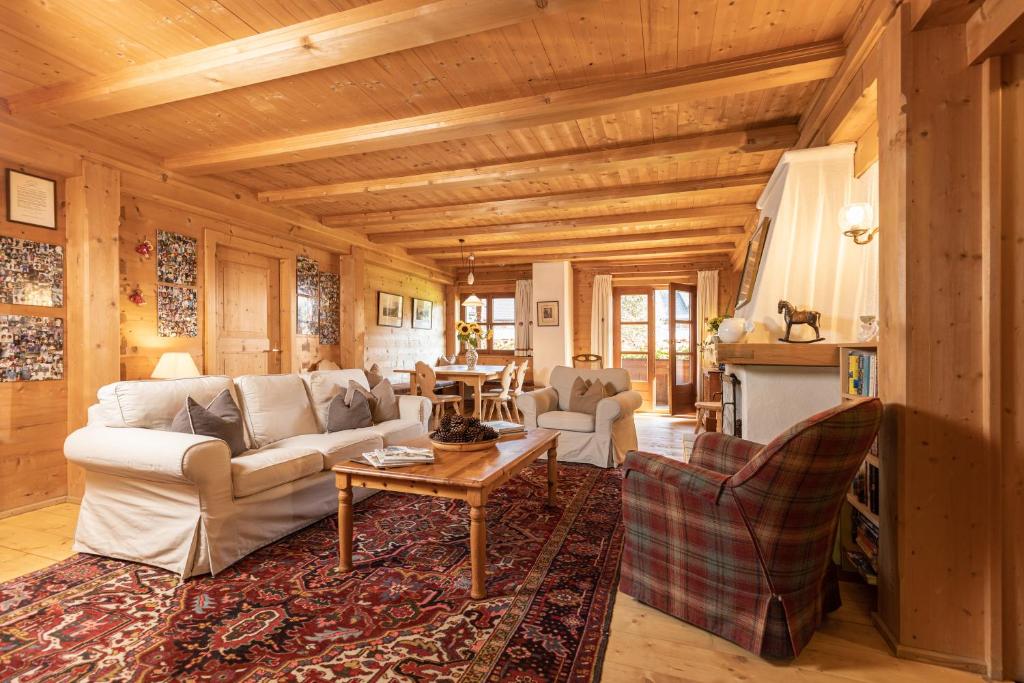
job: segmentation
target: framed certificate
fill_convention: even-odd
[[[8,168],[6,172],[6,221],[51,229],[57,229],[56,200],[56,181]]]

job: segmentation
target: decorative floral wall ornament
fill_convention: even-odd
[[[129,301],[138,306],[143,306],[146,302],[143,292],[140,288],[135,288],[128,296]]]
[[[147,238],[143,238],[135,247],[135,252],[145,259],[149,259],[153,254],[155,249],[153,243]]]

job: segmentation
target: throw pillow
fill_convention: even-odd
[[[345,401],[349,396],[340,393],[332,399],[328,407],[327,422],[327,431],[330,433],[372,426],[373,422],[369,403],[365,395],[354,391],[350,402]]]
[[[380,383],[384,378],[381,370],[378,364],[374,363],[368,370],[364,370],[365,375],[370,389],[372,389]]]
[[[399,419],[400,415],[398,400],[390,381],[385,378],[370,391],[377,400],[372,412],[373,416],[374,424]]]
[[[171,431],[219,438],[227,443],[233,457],[243,453],[246,449],[244,430],[241,414],[229,391],[225,389],[205,408],[198,404],[191,396],[187,397],[185,406],[176,414],[171,426]]]
[[[385,379],[371,390],[367,389],[354,381],[350,381],[345,403],[351,404],[356,394],[361,394],[368,402],[371,412],[373,423],[377,424],[399,418],[398,400],[390,381]]]
[[[575,392],[571,395],[569,409],[573,412],[583,413],[592,415],[596,414],[597,404],[606,397],[605,385],[599,381],[594,382],[586,382],[584,391],[580,393]]]

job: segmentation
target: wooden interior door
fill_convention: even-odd
[[[670,284],[669,291],[669,410],[671,414],[693,413],[695,409],[697,379],[696,324],[695,320],[696,288],[691,285]]]
[[[219,245],[216,251],[216,328],[214,373],[233,377],[246,374],[271,374],[282,372],[280,282],[280,263],[276,258]]]
[[[613,292],[614,308],[614,358],[613,366],[628,369],[632,382],[632,388],[641,394],[643,401],[642,410],[651,411],[654,407],[654,325],[655,317],[653,296],[651,288],[615,288]]]

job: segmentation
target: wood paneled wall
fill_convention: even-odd
[[[909,7],[904,3],[887,26],[881,40],[878,92],[880,147],[880,394],[887,407],[881,445],[883,531],[880,550],[879,614],[882,628],[899,655],[976,670],[997,679],[1024,679],[1021,657],[1024,611],[1022,596],[1024,449],[1022,445],[1020,331],[1024,323],[1024,219],[1021,209],[1024,192],[1024,97],[1020,56],[969,65],[963,24],[912,30]]]
[[[593,301],[593,283],[595,272],[574,268],[573,273],[573,294],[574,298],[573,313],[574,320],[573,341],[573,355],[592,353],[591,346],[591,325]]]
[[[397,368],[412,368],[419,359],[432,365],[438,356],[445,351],[445,309],[444,286],[417,275],[367,263],[364,280],[366,331],[365,367],[378,363],[387,376]],[[377,326],[377,295],[381,291],[404,296],[402,328]],[[413,297],[433,301],[433,324],[430,330],[412,329],[411,323]],[[395,381],[408,382],[408,375],[391,377]]]
[[[38,506],[53,500],[62,500],[67,493],[66,462],[63,456],[62,447],[67,424],[67,383],[66,379],[57,381],[9,382],[0,383],[0,517],[20,510]],[[57,178],[58,203],[59,207],[56,231],[6,222],[6,193],[0,190],[0,235],[66,246],[66,219],[63,200],[64,184],[62,178]],[[0,304],[0,314],[28,315],[67,318],[65,306],[57,308]],[[44,170],[0,159],[0,169],[11,168],[48,177],[55,177]],[[65,353],[69,345],[65,339]]]
[[[196,212],[125,193],[122,197],[122,215],[120,256],[121,379],[148,379],[162,353],[172,351],[190,352],[199,367],[203,367],[203,339],[205,324],[202,306],[206,284],[204,280],[204,237],[207,230],[242,236],[248,239],[290,248],[315,260],[322,271],[338,273],[338,259],[331,252],[281,240],[275,240],[224,221],[213,219]],[[197,337],[158,337],[156,301],[158,285],[156,273],[156,254],[146,259],[134,250],[143,239],[149,239],[155,247],[157,230],[175,232],[197,239],[197,293],[199,305],[199,333]],[[339,345],[320,345],[317,337],[296,335],[294,346],[295,369],[306,369],[314,360],[325,359],[339,362]],[[141,305],[133,304],[128,297],[136,288],[141,289],[146,301]]]
[[[1005,677],[1024,681],[1024,380],[1024,351],[1019,338],[1024,323],[1024,55],[1002,57],[1001,111],[1003,166],[1001,176],[1001,230],[995,245],[1002,257],[999,282],[1003,294],[999,325],[1001,377],[1006,378],[1001,386],[1002,410],[992,411],[1001,433],[994,443],[1001,455],[994,478],[998,511],[1003,523],[999,532],[1003,569],[1001,577],[1003,612],[997,617],[1002,628],[1001,648],[1003,652]]]

